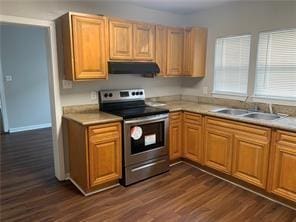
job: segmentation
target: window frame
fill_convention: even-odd
[[[292,97],[273,96],[263,95],[256,95],[256,90],[257,78],[257,71],[258,59],[259,51],[260,35],[261,33],[265,33],[278,32],[283,31],[296,30],[296,27],[293,28],[291,27],[287,28],[286,28],[267,30],[256,32],[257,40],[256,48],[257,46],[256,53],[255,67],[254,74],[254,78],[252,88],[252,95],[250,95],[253,101],[261,101],[259,102],[266,101],[276,101],[274,102],[280,101],[286,104],[286,102],[290,102],[293,104],[295,104],[296,100],[296,98]]]

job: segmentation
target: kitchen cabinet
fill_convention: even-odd
[[[184,29],[184,53],[183,60],[184,58],[183,65],[183,75],[187,76],[196,77],[204,77],[205,75],[206,56],[207,40],[207,29],[205,28],[193,27],[189,28]]]
[[[182,112],[172,112],[174,113],[170,113],[169,120],[169,156],[170,160],[175,160],[179,158],[181,158],[182,154]]]
[[[229,132],[223,130],[223,128],[215,128],[214,126],[212,129],[210,124],[207,124],[205,131],[205,145],[204,150],[205,148],[204,161],[205,165],[212,168],[227,174],[231,174],[231,167],[232,151],[232,147],[233,135]]]
[[[165,76],[167,72],[167,27],[161,25],[157,25],[156,28],[156,55],[155,59],[160,69],[160,71],[159,75],[161,76]]]
[[[114,19],[110,19],[109,22],[109,34],[110,42],[109,40],[110,48],[110,59],[113,60],[132,60],[133,58],[133,24],[130,22],[122,20]]]
[[[266,186],[270,140],[271,130],[267,128],[217,118],[210,117],[206,117],[205,136],[205,165],[206,165],[220,171],[231,175],[244,181],[264,189]]]
[[[57,22],[60,26],[57,30],[58,40],[63,42],[62,44],[59,55],[63,54],[63,63],[65,79],[74,81],[100,79],[107,79],[108,75],[107,66],[108,48],[107,22],[106,17],[100,16],[77,13],[68,13],[60,18],[59,18]]]
[[[133,58],[136,60],[154,60],[155,58],[155,25],[148,24],[142,23],[134,23],[133,26]]]
[[[261,188],[266,188],[268,164],[269,152],[271,130],[267,128],[260,127],[254,126],[241,126],[234,134],[233,156],[232,167],[232,176],[233,176],[244,181],[257,186]]]
[[[167,76],[180,76],[182,75],[183,65],[184,45],[184,29],[182,28],[168,28],[167,35]]]
[[[198,114],[188,113],[190,112],[184,112],[183,117],[184,121],[183,128],[183,150],[184,148],[183,157],[198,163],[202,163],[202,116]]]
[[[273,140],[270,158],[270,162],[269,182],[268,191],[280,196],[296,202],[296,133],[289,132],[280,130],[273,133]]]
[[[155,25],[143,23],[127,21],[115,19],[109,19],[110,51],[110,60],[133,60],[146,61],[155,59]]]
[[[81,189],[86,193],[117,183],[121,177],[122,167],[122,158],[121,126],[120,122],[90,126],[83,126],[73,121],[67,120],[69,158],[70,178]]]

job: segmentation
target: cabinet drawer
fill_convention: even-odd
[[[89,136],[90,137],[96,136],[97,137],[103,137],[107,135],[114,135],[119,133],[120,131],[121,124],[118,122],[116,123],[104,124],[96,126],[91,126],[88,128]]]
[[[282,131],[278,130],[276,136],[276,142],[281,143],[287,143],[291,146],[296,148],[296,133]]]
[[[182,112],[174,112],[170,113],[169,117],[170,119],[170,121],[181,121],[182,119]]]
[[[271,132],[271,129],[265,127],[257,126],[252,124],[248,124],[235,121],[226,120],[218,118],[208,117],[206,117],[206,123],[207,127],[213,128],[217,128],[229,130],[236,133],[251,134],[252,134],[252,136],[260,137],[263,139],[267,139],[269,140]]]
[[[192,113],[188,112],[185,112],[184,115],[184,121],[187,122],[191,122],[197,124],[201,124],[202,122],[202,116],[199,114]]]

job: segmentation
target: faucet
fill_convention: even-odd
[[[273,113],[272,103],[269,103],[269,110],[270,114],[274,114]]]

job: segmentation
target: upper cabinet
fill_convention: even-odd
[[[142,23],[137,23],[133,24],[133,53],[134,59],[139,60],[154,60],[155,58],[155,25],[148,24]]]
[[[167,76],[178,76],[182,75],[183,60],[184,46],[184,29],[180,28],[168,28],[167,35]]]
[[[120,19],[108,18],[101,16],[70,12],[57,19],[57,38],[59,62],[59,69],[64,73],[65,79],[74,81],[104,79],[108,78],[108,60],[129,61],[155,61],[159,67],[161,76],[172,77],[184,76],[195,77],[204,77],[205,73],[207,34],[207,29],[195,27],[188,28],[166,27],[166,26],[130,21]]]
[[[200,77],[204,77],[205,75],[206,54],[207,40],[207,29],[203,28],[193,27],[191,28],[186,28],[184,32],[184,50],[183,73],[185,76]]]
[[[76,13],[66,13],[59,21],[60,26],[58,30],[58,41],[60,38],[63,43],[61,53],[63,56],[63,60],[64,74],[66,79],[75,81],[78,80],[107,79],[107,66],[108,50],[107,21],[105,17],[99,16]]]
[[[132,41],[133,35],[133,25],[130,23],[125,21],[115,20],[111,19],[113,20],[109,20],[109,28],[110,42],[109,40],[110,46],[110,59],[119,60],[132,60],[133,56],[133,45]]]
[[[158,75],[165,76],[167,72],[167,67],[167,27],[161,25],[157,25],[156,28],[156,52],[155,59],[160,69],[160,74]]]
[[[135,23],[127,21],[120,20],[114,19],[110,19],[109,22],[110,46],[110,60],[155,60],[155,25],[148,24],[142,23]]]

